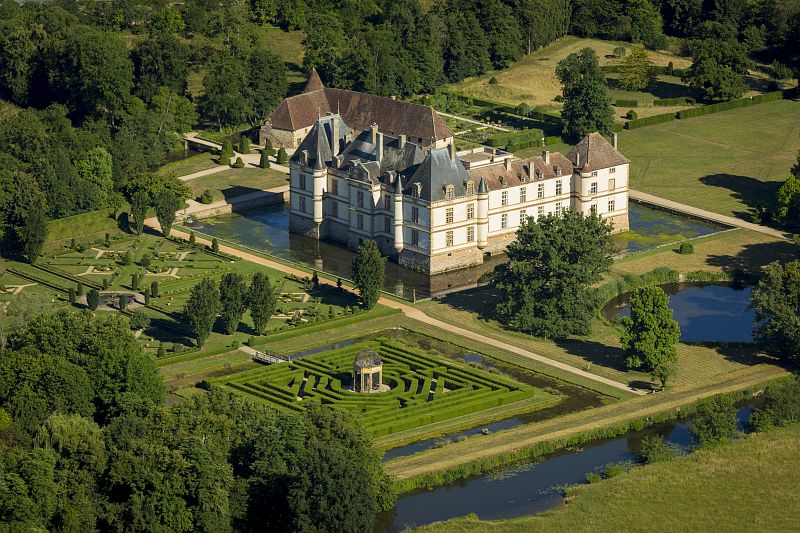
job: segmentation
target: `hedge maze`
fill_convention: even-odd
[[[212,380],[211,386],[220,386],[265,402],[279,409],[301,410],[305,401],[316,400],[329,405],[358,412],[364,426],[376,436],[385,435],[523,400],[533,396],[535,388],[506,377],[428,355],[419,350],[410,348],[398,342],[382,338],[376,341],[364,342],[340,349],[312,355],[289,362],[264,367]],[[386,392],[360,393],[351,392],[353,363],[357,353],[366,346],[380,352],[383,365],[383,382],[392,388]]]

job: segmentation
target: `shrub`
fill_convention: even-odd
[[[132,250],[128,249],[125,253],[123,257],[122,264],[128,266],[133,264],[133,260],[134,258]]]
[[[772,77],[777,80],[785,80],[793,78],[793,72],[791,68],[775,59],[770,66],[770,72]]]
[[[249,154],[250,152],[250,139],[246,136],[243,135],[240,139],[239,144],[239,152],[242,154]]]
[[[255,343],[256,342],[255,337],[252,336],[248,338],[245,344],[246,344],[251,347],[253,347]]]
[[[231,142],[227,140],[223,143],[218,161],[219,165],[230,165],[230,161],[233,154],[233,150]]]
[[[148,328],[150,324],[150,319],[147,315],[144,310],[140,309],[135,309],[132,313],[130,318],[131,328],[135,330],[144,329]]]
[[[590,472],[586,474],[586,479],[587,483],[591,484],[596,483],[602,480],[602,476],[597,472]]]
[[[241,157],[237,157],[235,162],[232,166],[235,168],[244,168],[245,165]]]
[[[320,282],[319,277],[317,271],[313,271],[312,277],[311,280],[313,288],[317,288],[318,287]]]
[[[212,239],[211,247],[212,251],[218,253],[219,251],[219,243],[217,239],[215,238]]]
[[[676,97],[674,98],[657,99],[653,101],[654,106],[672,106],[688,104],[692,104],[696,103],[693,97]]]
[[[128,301],[128,297],[125,295],[120,295],[119,298],[119,302],[118,304],[121,311],[126,309]]]
[[[110,235],[109,233],[105,233],[104,244],[105,247],[109,247],[110,245]]]
[[[264,149],[261,153],[260,160],[259,164],[260,168],[270,168],[270,164],[268,154],[266,149]]]
[[[79,281],[77,284],[76,295],[78,296],[82,296],[84,293],[84,288],[83,283]]]
[[[156,298],[159,297],[159,286],[158,281],[153,281],[151,284],[150,291],[151,295]]]
[[[618,476],[625,473],[627,469],[626,465],[622,463],[610,463],[604,466],[603,473],[603,477],[606,479],[610,479]]]
[[[165,356],[166,354],[166,350],[163,344],[164,343],[160,343],[157,352],[157,357],[159,357],[160,358]]]
[[[277,155],[277,163],[283,165],[285,165],[288,161],[288,156],[284,147],[282,147],[278,150]]]
[[[626,118],[630,120],[634,120],[638,118],[638,114],[632,109],[630,109],[626,114]]]
[[[103,290],[107,290],[109,288],[110,284],[109,279],[104,277],[102,281],[102,286]]]
[[[674,75],[675,71],[673,62],[671,61],[670,61],[665,69],[665,74],[670,76]]]
[[[700,445],[714,444],[728,439],[737,433],[736,409],[731,398],[718,396],[702,401],[690,427],[690,432]]]
[[[662,33],[658,33],[651,38],[646,41],[645,44],[646,47],[651,50],[663,50],[667,48],[668,44],[668,40],[666,35]]]
[[[623,46],[618,46],[614,48],[613,53],[617,58],[623,58],[626,54],[627,49]]]
[[[196,243],[196,236],[194,232],[190,232],[189,238],[188,241],[190,245],[195,245]]]
[[[231,347],[234,349],[238,349],[240,345],[240,343],[238,340],[234,340],[231,344]]]
[[[754,411],[751,417],[750,422],[755,431],[762,431],[795,423],[800,421],[800,378],[796,378],[789,382],[773,385],[767,388],[764,394],[765,402],[764,406]]]
[[[138,290],[139,286],[139,282],[140,276],[139,278],[139,273],[133,273],[131,276],[131,288],[134,290]]]
[[[498,83],[498,79],[497,81],[496,77],[493,76],[489,79],[488,84],[491,85],[497,85]]]
[[[629,121],[624,126],[625,129],[632,129],[675,120],[676,116],[674,113],[666,113]]]
[[[649,464],[668,460],[683,452],[679,446],[669,443],[659,435],[647,435],[641,440],[640,447],[637,453],[637,459],[640,463]]]
[[[692,243],[688,242],[682,242],[679,247],[678,250],[679,253],[684,255],[688,255],[693,253],[693,247]]]
[[[202,194],[199,199],[199,202],[203,204],[209,204],[213,202],[213,193],[210,189],[206,189]]]
[[[149,267],[151,264],[151,258],[149,254],[144,254],[146,255],[143,255],[140,261],[140,265],[145,268]]]
[[[68,290],[68,297],[69,303],[74,305],[76,302],[76,292],[74,288],[70,287]]]
[[[93,311],[97,309],[100,300],[100,296],[99,292],[95,289],[90,289],[87,294],[87,304],[89,308]],[[108,280],[103,280],[106,281]]]
[[[560,103],[563,102],[563,96],[561,95],[556,95],[553,100]]]
[[[636,100],[619,99],[614,103],[618,107],[638,107],[639,102]]]
[[[150,290],[146,287],[143,291],[143,293],[145,305],[150,305],[151,301],[151,297]]]

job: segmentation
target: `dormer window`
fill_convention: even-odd
[[[554,169],[556,176],[561,176],[562,174],[562,168],[559,166],[555,166]]]
[[[474,182],[472,181],[466,181],[465,184],[466,194],[469,196],[474,195],[475,191],[474,190]]]
[[[454,194],[454,186],[452,185],[446,185],[444,189],[445,194],[445,198],[446,200],[450,200],[454,199],[455,195]]]
[[[421,192],[421,183],[417,182],[413,184],[411,192],[413,198],[420,198]]]

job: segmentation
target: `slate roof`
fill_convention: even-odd
[[[461,162],[456,158],[455,163],[451,160],[449,147],[431,150],[413,174],[405,180],[404,194],[411,195],[416,183],[420,183],[420,191],[419,198],[428,201],[437,201],[445,199],[445,185],[453,185],[455,197],[464,196],[466,192],[466,182],[470,180],[469,175]]]
[[[334,122],[338,122],[338,152],[344,149],[347,141],[352,134],[344,121],[337,114],[324,117],[319,117],[309,133],[303,140],[291,157],[291,161],[299,162],[304,153],[308,154],[308,165],[315,169],[322,169],[333,163],[333,153],[331,139],[333,138]]]
[[[379,353],[369,348],[364,348],[359,351],[354,362],[354,366],[358,368],[366,368],[378,366],[382,364],[381,358]]]
[[[378,162],[379,143],[378,138],[373,144],[371,130],[367,129],[358,134],[346,147],[342,153],[341,168],[360,162],[370,170],[370,176],[382,181],[386,174],[391,171],[399,173],[411,174],[424,159],[425,155],[421,147],[414,143],[406,142],[401,148],[399,138],[383,134],[383,155]]]
[[[442,140],[453,136],[453,132],[431,107],[411,103],[354,91],[324,87],[316,72],[312,71],[303,93],[285,99],[270,115],[269,122],[274,128],[291,131],[302,129],[313,125],[317,118],[332,113],[339,113],[347,123],[356,130],[366,129],[374,123],[378,124],[381,130],[394,135],[404,134],[410,137],[431,140]]]
[[[319,90],[326,88],[325,87],[316,69],[312,67],[312,70],[302,92],[307,93]]]
[[[482,179],[489,191],[515,186],[525,183],[561,177],[568,177],[572,175],[573,167],[572,163],[562,153],[549,153],[549,164],[545,163],[542,156],[526,159],[511,159],[510,169],[507,169],[504,162],[478,167],[467,171],[471,179],[479,184]],[[560,177],[557,170],[560,166],[561,172]]]
[[[626,164],[630,162],[601,135],[594,131],[585,137],[567,154],[567,158],[580,170],[584,172],[588,172]],[[578,155],[581,157],[578,165]]]

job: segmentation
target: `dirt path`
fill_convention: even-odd
[[[701,386],[683,390],[675,390],[620,402],[538,422],[483,436],[478,436],[389,461],[385,465],[387,472],[401,479],[405,479],[447,469],[463,464],[516,452],[544,442],[565,438],[573,435],[619,424],[668,411],[678,410],[708,396],[751,388],[767,381],[789,375],[786,371],[778,367],[764,364],[729,373],[722,381],[717,377]]]
[[[457,336],[463,337],[519,355],[582,377],[597,382],[622,390],[640,395],[648,393],[627,385],[577,368],[518,347],[439,320],[429,316],[419,309],[407,304],[387,298],[380,298],[379,303],[387,307],[398,309],[409,317]],[[302,277],[307,277],[308,273],[296,268],[222,244],[218,247],[221,252],[286,273]],[[189,234],[172,228],[171,235],[183,239],[188,239]],[[151,218],[145,221],[146,225],[160,231],[157,219]],[[196,236],[197,243],[210,245],[210,241]],[[326,283],[326,279],[321,279],[321,283]]]

